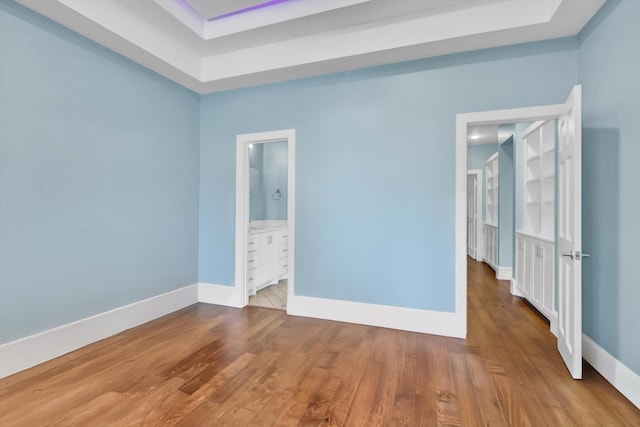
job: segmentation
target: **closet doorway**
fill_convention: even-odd
[[[544,280],[539,275],[542,270],[536,267],[536,259],[548,257],[557,267],[556,283],[557,303],[557,329],[558,349],[572,377],[578,379],[582,376],[582,291],[581,276],[583,258],[581,234],[581,86],[575,86],[564,104],[526,108],[461,114],[457,115],[456,146],[457,158],[456,171],[458,196],[456,200],[456,311],[462,309],[466,314],[467,281],[466,272],[467,250],[465,250],[467,209],[465,197],[467,193],[467,143],[470,137],[470,126],[523,122],[536,122],[526,131],[530,138],[524,142],[524,187],[522,191],[522,203],[525,208],[530,205],[529,214],[533,224],[541,224],[541,218],[536,217],[536,212],[542,212],[549,201],[541,187],[546,185],[543,180],[557,176],[557,199],[553,198],[553,210],[558,219],[557,238],[552,244],[552,251],[545,254],[544,248],[530,249],[527,253],[525,241],[525,260],[528,252],[532,280]],[[557,146],[550,147],[545,140],[542,132],[543,128],[552,129],[558,136]],[[556,149],[557,153],[557,163],[552,172],[544,166],[545,156],[556,164]],[[512,239],[511,244],[520,246],[518,239]]]
[[[295,178],[295,129],[287,130],[238,135],[236,139],[236,161],[237,165],[236,184],[236,261],[235,270],[236,284],[241,296],[242,306],[248,305],[286,310],[288,301],[293,294],[294,282]]]

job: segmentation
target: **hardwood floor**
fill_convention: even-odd
[[[469,332],[467,340],[447,338],[343,323],[287,316],[284,312],[253,307],[237,309],[198,304],[0,381],[0,426],[218,426],[223,425],[246,426],[292,425],[404,426],[640,426],[640,411],[624,398],[586,363],[583,381],[571,380],[556,350],[554,337],[548,332],[548,324],[527,304],[509,294],[506,282],[497,282],[486,265],[469,261]]]

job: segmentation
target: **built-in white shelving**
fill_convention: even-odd
[[[531,235],[553,240],[555,229],[555,147],[556,133],[554,120],[536,122],[527,129],[523,136],[525,152],[525,181],[524,198],[525,202],[524,211],[524,232]]]
[[[498,152],[485,161],[485,180],[486,178],[485,187],[485,223],[491,225],[496,226],[498,225],[499,189],[499,165]]]
[[[515,285],[521,294],[552,322],[557,321],[557,313],[555,309],[555,278],[554,263],[555,215],[556,125],[555,120],[534,122],[523,134],[524,152],[524,227],[516,233],[516,249],[515,260],[516,264]]]
[[[499,197],[499,165],[498,152],[487,159],[484,166],[485,180],[485,215],[483,227],[483,232],[484,252],[483,259],[495,270],[498,263],[498,219]]]

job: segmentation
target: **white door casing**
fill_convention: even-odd
[[[582,123],[581,114],[581,86],[575,86],[569,96],[565,104],[565,110],[558,120],[558,243],[558,348],[573,378],[578,379],[582,378],[582,279],[581,202],[581,129]]]
[[[575,86],[566,103],[531,107],[458,114],[456,118],[456,180],[457,184],[456,215],[456,314],[460,316],[466,325],[467,297],[466,215],[466,173],[468,126],[473,125],[482,125],[554,119],[558,119],[574,135],[571,144],[564,144],[572,149],[571,162],[571,194],[564,206],[565,224],[570,223],[573,233],[570,237],[573,244],[569,250],[575,256],[577,250],[580,260],[573,259],[568,265],[572,268],[558,275],[571,271],[571,288],[567,287],[558,290],[559,296],[558,317],[565,316],[564,336],[558,330],[558,347],[572,376],[577,379],[581,377],[582,330],[581,323],[582,302],[581,279],[581,261],[581,128],[581,86]],[[556,252],[561,260],[563,251],[559,245],[560,236],[556,243]],[[561,201],[564,197],[559,187],[557,203],[559,212]],[[559,159],[563,158],[560,152],[563,148],[560,138],[558,154]],[[560,276],[557,281],[559,286],[567,285],[564,281]],[[558,229],[563,219],[558,211]],[[560,186],[560,176],[562,171],[558,170],[557,174]],[[560,294],[563,289],[565,293],[564,297]],[[559,271],[562,264],[559,260]]]
[[[248,304],[247,267],[247,247],[249,223],[249,179],[250,175],[249,152],[249,145],[281,141],[287,141],[287,181],[288,193],[287,216],[288,252],[288,264],[287,287],[288,301],[291,301],[294,294],[295,280],[295,163],[296,133],[295,129],[286,129],[284,130],[272,131],[248,134],[241,134],[236,136],[236,222],[235,281],[234,300],[236,306],[243,307]]]

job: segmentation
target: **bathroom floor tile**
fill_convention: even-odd
[[[261,290],[255,295],[249,297],[249,305],[254,306],[277,309],[282,310],[286,310],[287,300],[287,281],[282,279],[279,283],[275,284]]]

